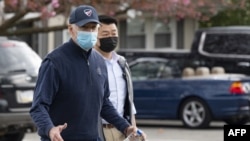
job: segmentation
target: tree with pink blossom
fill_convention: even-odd
[[[64,21],[64,23],[57,26],[48,26],[46,23],[49,19],[57,15],[61,14],[67,17],[73,7],[82,4],[86,4],[91,5],[95,7],[99,13],[111,15],[116,17],[119,19],[130,18],[127,13],[132,10],[135,17],[149,15],[154,16],[163,20],[167,22],[171,19],[174,18],[178,20],[186,18],[190,18],[199,21],[206,21],[217,14],[217,13],[226,9],[239,9],[244,8],[246,0],[2,0],[0,6],[0,27],[0,35],[4,35],[8,36],[13,35],[20,35],[27,34],[60,30],[67,28],[67,20]],[[42,24],[39,26],[33,26],[26,28],[19,29],[15,28],[16,26],[32,22],[39,22],[40,20]],[[24,19],[25,15],[32,12],[38,12],[40,17],[36,17],[29,19]],[[5,18],[5,15],[11,13],[15,14],[9,18]]]

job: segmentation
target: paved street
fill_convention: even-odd
[[[223,141],[223,124],[225,123],[217,122],[213,123],[210,125],[212,126],[207,129],[197,130],[193,130],[187,129],[182,126],[181,122],[175,121],[147,121],[147,125],[143,125],[139,124],[138,127],[147,133],[148,139],[148,141]],[[39,141],[39,138],[36,133],[28,133],[23,141]],[[153,123],[157,125],[152,125]]]

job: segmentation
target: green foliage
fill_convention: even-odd
[[[214,16],[207,21],[199,21],[200,27],[208,27],[221,26],[225,26],[242,25],[250,25],[250,0],[246,0],[244,6],[240,8],[231,9],[229,8],[222,11],[218,12],[218,14]]]

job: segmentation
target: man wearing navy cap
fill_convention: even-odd
[[[107,75],[107,71],[105,63],[101,56],[94,50],[91,48],[96,44],[97,38],[97,28],[99,21],[97,11],[91,6],[83,5],[76,8],[71,14],[69,18],[69,24],[68,29],[71,36],[71,39],[54,50],[45,57],[41,65],[36,86],[34,93],[34,97],[30,113],[31,117],[38,127],[38,133],[40,136],[42,141],[101,141],[101,140],[98,134],[98,122],[100,116],[117,127],[118,130],[127,135],[136,131],[136,127],[131,126],[127,121],[120,116],[109,100],[109,89]]]

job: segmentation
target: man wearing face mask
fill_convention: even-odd
[[[82,5],[73,10],[69,18],[69,24],[68,29],[72,39],[58,47],[46,56],[43,61],[39,70],[39,74],[34,93],[34,97],[30,113],[31,117],[38,127],[38,133],[40,136],[42,141],[101,141],[98,130],[98,122],[100,116],[117,127],[119,131],[126,135],[136,132],[136,127],[131,126],[127,121],[119,115],[108,98],[110,94],[107,75],[107,70],[103,58],[94,50],[91,48],[96,44],[97,38],[97,27],[99,22],[97,12],[92,6]]]
[[[111,93],[109,98],[113,105],[117,110],[120,115],[121,116],[126,118],[128,122],[135,126],[136,126],[134,113],[136,113],[135,107],[133,101],[133,88],[131,79],[130,72],[128,65],[124,57],[118,54],[114,51],[117,46],[118,42],[118,34],[117,23],[116,19],[106,15],[99,15],[100,26],[98,32],[98,36],[99,42],[97,42],[95,48],[101,55],[104,58],[108,71],[109,89]],[[104,136],[106,141],[123,141],[125,138],[124,134],[117,129],[111,124],[107,120],[102,119],[103,130]],[[144,133],[143,134],[144,141],[146,137]]]

